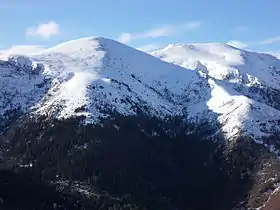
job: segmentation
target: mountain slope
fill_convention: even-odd
[[[45,95],[50,84],[48,79],[44,75],[44,66],[37,63],[31,61],[30,58],[19,56],[20,57],[14,56],[5,61],[0,61],[0,122],[0,131],[5,125],[8,121],[19,116],[19,115],[27,112],[42,99]]]
[[[64,43],[34,55],[29,58],[12,58],[8,61],[2,62],[5,70],[2,78],[2,90],[8,91],[8,95],[2,91],[4,100],[0,100],[3,108],[2,115],[7,111],[17,109],[24,111],[32,110],[39,114],[47,114],[54,117],[61,118],[84,115],[88,122],[95,122],[99,119],[108,116],[108,110],[113,110],[126,115],[136,114],[140,110],[155,116],[181,115],[194,122],[206,120],[213,123],[217,121],[223,125],[221,130],[228,138],[242,131],[256,138],[269,135],[273,129],[277,128],[280,117],[280,104],[279,89],[280,81],[277,76],[280,72],[280,61],[270,55],[247,52],[223,44],[171,45],[152,54],[166,61],[180,65],[184,68],[163,62],[149,55],[114,41],[103,38],[95,38],[89,37]],[[14,78],[13,71],[4,66],[14,62],[16,67],[23,66],[31,71],[37,64],[41,70],[35,78],[31,73],[26,73],[18,78]],[[34,87],[31,99],[24,97],[20,99],[24,93],[20,94],[13,94],[14,88],[18,91],[30,90]],[[29,79],[25,86],[25,76]],[[7,105],[9,101],[13,101],[12,105]],[[40,89],[36,88],[40,82]],[[14,80],[20,83],[15,85]],[[19,102],[23,108],[19,108]],[[23,61],[13,61],[19,59]]]
[[[65,117],[75,115],[75,110],[82,107],[86,110],[82,113],[89,117],[88,119],[95,120],[102,115],[98,110],[100,106],[108,106],[123,114],[132,114],[136,112],[134,105],[144,106],[145,105],[150,108],[151,112],[158,112],[162,114],[173,114],[180,111],[180,107],[178,107],[174,104],[173,95],[181,95],[191,80],[197,76],[192,72],[186,71],[182,68],[161,61],[148,55],[121,44],[114,41],[102,38],[85,38],[69,42],[57,46],[32,57],[34,61],[41,63],[45,66],[44,76],[52,79],[52,87],[48,92],[48,96],[42,105],[40,104],[39,112],[44,112],[57,106],[63,106],[56,115],[59,117]],[[168,89],[168,94],[163,91]]]
[[[169,45],[162,49],[152,52],[152,54],[166,61],[175,63],[188,69],[201,68],[205,65],[204,71],[216,79],[223,80],[227,80],[233,83],[241,82],[252,85],[255,83],[262,83],[270,87],[279,88],[280,80],[276,77],[279,73],[280,64],[278,59],[268,54],[257,53],[238,49],[226,44],[208,43],[210,44],[181,44]],[[199,67],[199,63],[203,65]]]
[[[181,44],[169,45],[164,48],[151,53],[153,55],[160,58],[165,61],[176,64],[191,70],[199,72],[205,75],[211,88],[210,93],[212,98],[206,102],[208,106],[197,111],[197,102],[194,106],[195,115],[206,112],[207,108],[220,115],[219,120],[222,124],[226,125],[225,130],[230,129],[230,133],[234,134],[234,127],[238,128],[236,131],[243,129],[254,138],[266,136],[279,128],[280,104],[280,81],[278,78],[280,74],[280,60],[270,55],[246,51],[235,48],[225,44]],[[210,116],[202,114],[207,118]]]
[[[73,205],[73,209],[126,209],[210,209],[255,208],[264,204],[268,199],[270,194],[278,189],[280,183],[278,158],[279,140],[278,134],[280,119],[279,81],[280,61],[272,56],[240,50],[227,45],[217,44],[171,45],[150,55],[109,39],[89,37],[71,41],[29,56],[12,56],[0,62],[0,122],[0,177],[7,178],[6,172],[1,172],[2,168],[14,169],[18,178],[23,174],[23,183],[16,183],[19,188],[26,185],[25,176],[53,185],[62,192],[51,195],[44,205],[54,209],[62,209],[66,206]],[[0,208],[2,202],[9,202],[15,198],[5,196],[6,192],[0,190]],[[32,209],[30,205],[41,205],[24,195],[26,209]],[[16,193],[11,190],[11,195],[18,197]],[[71,200],[65,203],[60,198]],[[54,201],[62,203],[53,205]]]

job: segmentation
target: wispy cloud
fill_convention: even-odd
[[[144,45],[138,48],[137,49],[141,51],[146,52],[148,53],[158,49],[164,46],[161,44],[146,44],[148,45]]]
[[[5,59],[10,56],[13,55],[28,55],[42,51],[46,49],[44,46],[38,45],[15,45],[7,49],[0,49],[0,59]]]
[[[232,40],[226,43],[230,45],[232,46],[240,49],[246,49],[248,46],[248,44],[237,40]]]
[[[15,45],[7,49],[0,49],[0,53],[2,54],[9,55],[16,55],[14,54],[21,55],[25,55],[34,53],[39,52],[45,50],[45,47],[40,45]]]
[[[35,27],[33,27],[27,28],[26,33],[27,36],[38,37],[45,39],[47,39],[53,36],[59,35],[60,33],[60,28],[59,24],[58,24],[54,21],[49,21],[51,22],[41,24]]]
[[[169,36],[183,32],[187,31],[191,31],[196,29],[200,27],[201,23],[198,21],[193,21],[186,24],[178,25],[167,25],[160,27],[154,28],[148,31],[143,32],[139,33],[122,33],[118,39],[119,41],[124,43],[128,43],[133,40],[143,39],[152,38],[164,37]]]
[[[252,42],[247,42],[247,43],[237,40],[232,40],[227,42],[227,44],[231,45],[232,46],[242,49],[248,49],[250,47],[256,47],[262,45],[268,45],[278,43],[280,43],[280,36],[274,36],[276,37],[271,37],[263,40]]]
[[[271,44],[275,43],[280,42],[280,36],[275,36],[277,37],[271,37],[266,39],[259,42],[259,44],[264,45]]]
[[[128,43],[129,42],[134,38],[136,38],[134,37],[136,36],[131,33],[123,33],[119,36],[118,41],[119,41],[123,43]]]

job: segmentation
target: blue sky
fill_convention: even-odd
[[[64,41],[87,36],[101,36],[115,39],[135,47],[147,50],[166,44],[180,42],[184,43],[201,42],[229,42],[240,47],[258,51],[280,51],[280,28],[279,24],[280,16],[279,10],[280,0],[234,0],[230,1],[222,0],[143,0],[139,1],[125,0],[57,0],[1,0],[0,7],[0,22],[1,26],[0,41],[0,49],[6,49],[20,45],[49,47]]]

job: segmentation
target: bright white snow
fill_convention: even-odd
[[[240,50],[225,44],[195,44],[187,45],[181,44],[169,45],[165,48],[153,52],[152,56],[112,40],[101,38],[88,37],[64,43],[28,57],[12,57],[9,62],[0,62],[0,100],[0,117],[7,111],[20,106],[22,112],[29,112],[34,109],[36,114],[48,114],[58,118],[66,118],[73,116],[86,115],[89,122],[95,122],[101,117],[106,117],[106,109],[115,110],[120,113],[128,115],[135,114],[137,105],[141,110],[147,110],[150,114],[162,117],[166,115],[184,114],[189,120],[199,121],[205,119],[214,123],[220,123],[222,131],[229,137],[234,135],[242,129],[254,138],[258,138],[269,134],[275,127],[274,121],[280,120],[280,111],[272,107],[263,100],[247,96],[236,88],[239,84],[245,87],[266,87],[279,90],[280,86],[280,61],[273,56]]]
[[[231,136],[238,132],[241,128],[254,137],[266,136],[269,132],[279,128],[279,126],[273,127],[269,121],[275,121],[280,118],[280,111],[269,106],[261,99],[259,99],[260,102],[245,96],[242,91],[237,91],[236,86],[250,87],[255,86],[260,87],[265,86],[269,88],[280,90],[280,61],[274,57],[267,54],[262,54],[241,50],[225,44],[209,43],[211,44],[181,44],[169,45],[150,54],[160,58],[165,61],[179,65],[188,69],[200,72],[207,75],[210,88],[210,92],[203,102],[198,103],[199,109],[195,106],[188,106],[188,110],[194,116],[199,116],[207,118],[211,118],[210,114],[204,114],[209,110],[217,114],[217,118],[222,126],[222,130],[229,136]],[[268,133],[264,133],[261,128],[260,124],[264,124]],[[204,93],[202,89],[200,94]],[[257,99],[257,92],[255,97]]]
[[[45,75],[53,79],[54,83],[53,88],[49,92],[49,99],[42,105],[38,111],[43,113],[47,110],[59,105],[64,105],[60,111],[58,117],[67,117],[75,115],[75,110],[80,107],[86,106],[86,115],[93,120],[103,115],[96,109],[99,105],[103,106],[108,105],[123,114],[136,114],[131,108],[133,103],[138,104],[147,103],[147,106],[151,108],[152,112],[158,112],[162,114],[176,114],[181,108],[165,99],[164,89],[168,90],[168,95],[182,95],[190,80],[197,76],[194,72],[187,71],[183,68],[162,61],[149,55],[114,41],[102,38],[94,38],[90,37],[64,43],[33,56],[32,59],[45,65]],[[129,99],[131,102],[124,102]],[[158,92],[163,93],[161,96]]]

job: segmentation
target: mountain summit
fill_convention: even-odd
[[[31,83],[38,83],[38,77],[43,78],[48,81],[47,93],[33,104],[32,108],[37,107],[36,112],[45,114],[51,112],[55,112],[55,117],[59,118],[82,114],[88,116],[88,120],[93,121],[104,115],[98,110],[107,106],[123,114],[135,114],[135,105],[143,107],[144,105],[150,108],[149,111],[154,114],[174,114],[181,109],[175,102],[175,95],[183,95],[184,90],[196,76],[194,72],[188,71],[178,66],[163,62],[156,58],[119,43],[115,41],[103,38],[84,38],[61,44],[29,58],[21,58],[27,63],[23,63],[17,59],[11,58],[7,62],[3,62],[3,66],[13,61],[15,66],[19,66],[32,69],[32,66],[39,64],[44,70],[36,77],[29,79],[28,86]],[[3,89],[7,89],[7,91],[21,91],[24,85],[17,85],[11,82],[18,79],[21,83],[27,80],[23,77],[15,77],[12,72],[7,69],[4,73],[2,70],[4,84],[9,83],[9,86],[3,85]],[[18,98],[22,95],[10,93],[9,99],[18,103]],[[78,112],[74,111],[83,107],[84,112]],[[24,101],[20,103],[26,105]],[[16,108],[17,104],[12,107]],[[35,98],[38,96],[33,94]]]
[[[280,90],[280,81],[278,78],[280,74],[280,60],[268,54],[264,54],[242,50],[233,47],[225,44],[208,43],[210,44],[181,44],[169,45],[164,48],[151,53],[153,55],[160,58],[165,61],[181,66],[187,69],[195,71],[205,75],[210,86],[209,91],[210,96],[208,101],[201,100],[193,105],[196,115],[203,113],[204,117],[209,118],[204,112],[209,109],[218,114],[219,122],[224,125],[224,130],[232,133],[237,132],[241,129],[254,138],[262,137],[266,136],[279,129],[280,100],[279,96]],[[208,104],[199,110],[198,106],[202,104]],[[193,109],[188,105],[189,110]],[[204,88],[201,92],[205,92]]]
[[[95,206],[112,207],[122,209],[129,204],[141,205],[138,209],[179,209],[212,207],[216,209],[239,207],[258,207],[264,204],[280,182],[278,175],[279,141],[278,136],[280,123],[280,60],[270,55],[241,50],[225,44],[180,44],[170,45],[149,54],[139,51],[116,41],[100,37],[89,37],[67,42],[32,55],[13,55],[0,62],[0,129],[1,135],[0,160],[11,167],[28,174],[33,174],[35,178],[55,185],[68,190],[91,196],[86,205]],[[205,191],[204,184],[210,188],[217,187],[217,192]],[[202,194],[205,198],[205,206],[198,200]],[[102,195],[102,201],[96,201],[95,194]],[[84,197],[77,203],[85,202]],[[203,178],[200,174],[205,174],[208,178]],[[262,184],[268,180],[270,185]],[[96,204],[87,204],[93,200]]]
[[[88,37],[63,43],[30,57],[10,57],[8,61],[2,61],[1,82],[3,92],[1,97],[2,117],[9,111],[15,109],[19,111],[51,115],[57,119],[83,115],[87,117],[87,122],[93,122],[109,115],[104,110],[109,109],[125,115],[134,115],[140,110],[159,117],[168,116],[183,116],[191,122],[203,120],[212,121],[218,121],[222,125],[222,132],[229,137],[242,131],[257,139],[264,136],[268,136],[272,130],[277,128],[280,117],[280,104],[279,93],[280,81],[278,77],[280,73],[280,61],[273,56],[240,50],[225,44],[180,44],[170,45],[151,54],[166,62],[112,40],[101,38]]]

